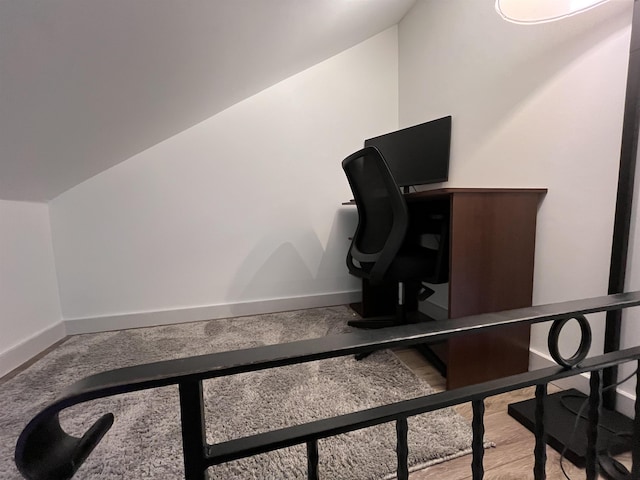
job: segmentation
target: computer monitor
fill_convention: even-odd
[[[384,156],[398,186],[403,187],[448,181],[452,116],[448,116],[365,140],[364,146],[376,146]]]

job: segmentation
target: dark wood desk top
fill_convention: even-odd
[[[530,193],[542,195],[547,193],[549,189],[543,188],[480,188],[454,187],[452,188],[442,188],[413,192],[411,192],[404,195],[406,200],[409,202],[448,196],[454,194],[476,194],[480,193],[485,194],[516,193]],[[351,201],[341,203],[343,205],[355,205],[355,200],[349,200]]]
[[[409,200],[433,197],[439,197],[457,194],[498,193],[525,193],[546,194],[548,190],[544,188],[467,188],[463,187],[457,188],[440,188],[436,189],[412,192],[405,194],[405,198]]]

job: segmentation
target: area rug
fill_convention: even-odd
[[[300,311],[72,336],[30,367],[0,385],[0,479],[11,480],[21,478],[13,462],[15,442],[25,424],[68,385],[84,377],[104,370],[180,357],[286,342],[348,332],[345,321],[352,315],[345,306]],[[351,356],[204,381],[208,442],[213,443],[433,393],[431,387],[417,377],[388,350],[377,352],[358,362]],[[113,412],[115,424],[75,476],[80,479],[182,479],[183,472],[177,385],[96,400],[61,412],[61,424],[68,433],[79,436],[103,413]],[[380,479],[395,473],[395,424],[386,424],[319,441],[320,477],[326,479]],[[469,423],[451,409],[409,418],[409,461],[413,470],[469,453],[472,435]],[[210,479],[289,479],[306,478],[306,447],[296,446],[209,468]]]

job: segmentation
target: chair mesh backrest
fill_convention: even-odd
[[[358,210],[358,225],[353,244],[360,253],[371,254],[381,253],[388,239],[393,235],[403,237],[408,224],[408,214],[403,196],[396,184],[382,154],[374,147],[367,147],[345,158],[342,165],[351,187]],[[355,252],[353,257],[360,260]]]

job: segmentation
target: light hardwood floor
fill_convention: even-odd
[[[508,415],[507,408],[509,404],[534,397],[534,387],[532,387],[492,397],[486,398],[484,419],[485,431],[485,439],[495,442],[496,446],[485,450],[484,459],[485,480],[526,480],[533,479],[533,450],[535,442],[534,435],[518,422]],[[410,475],[410,480],[462,480],[471,479],[471,456],[469,455],[433,466]],[[412,349],[399,349],[394,352],[408,367],[438,391],[445,390],[445,380],[436,369],[427,362],[422,355]],[[546,471],[548,480],[567,480],[560,468],[560,456],[552,447],[547,447],[547,458]],[[571,480],[585,479],[584,469],[579,469],[565,459],[563,465]],[[471,405],[467,403],[454,408],[471,422]],[[625,454],[616,458],[626,465],[630,467],[630,454]],[[551,393],[561,390],[553,385],[549,385],[548,390]]]

